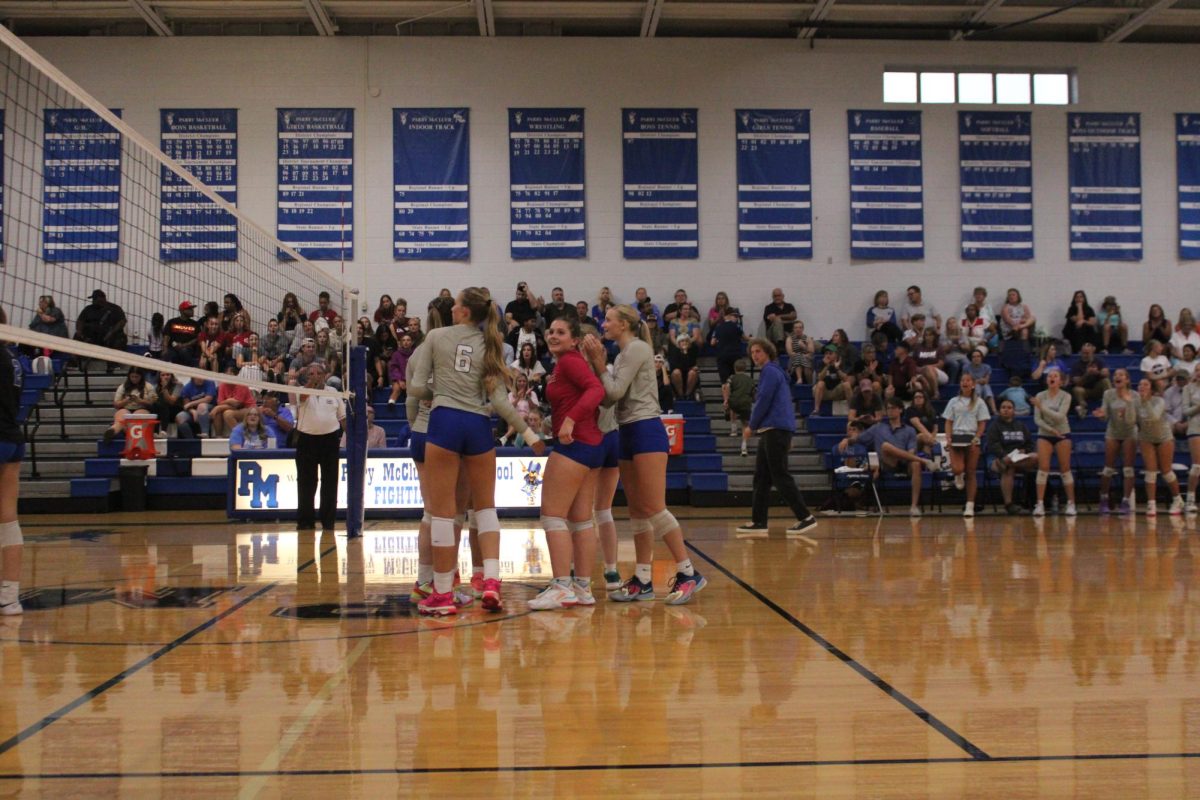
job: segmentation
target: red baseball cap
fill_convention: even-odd
[[[191,301],[185,300],[180,303],[178,307],[180,311],[191,308],[195,308],[195,306]]]

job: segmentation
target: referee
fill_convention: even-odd
[[[297,529],[315,529],[314,495],[317,487],[319,466],[321,493],[320,504],[322,531],[330,533],[334,532],[337,508],[339,445],[346,415],[344,402],[336,397],[305,395],[302,399],[294,393],[289,399],[296,410],[298,438],[295,457],[297,476]],[[306,388],[317,389],[325,388],[327,374],[323,364],[313,364],[301,373]]]

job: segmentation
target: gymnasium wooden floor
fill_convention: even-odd
[[[416,797],[453,793],[463,796],[1096,797],[1200,797],[1200,547],[1195,518],[1046,520],[960,517],[822,519],[813,549],[774,532],[769,539],[735,539],[736,509],[688,519],[695,561],[711,583],[691,606],[600,603],[592,609],[530,614],[525,606],[548,569],[541,537],[512,523],[503,538],[508,612],[499,618],[474,609],[450,624],[416,619],[406,604],[417,553],[412,523],[370,522],[363,540],[298,535],[285,524],[232,524],[205,512],[25,518],[24,616],[0,621],[0,795],[65,797]],[[663,552],[654,577],[661,596],[669,567]]]

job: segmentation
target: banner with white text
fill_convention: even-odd
[[[353,259],[354,179],[354,110],[347,108],[280,108],[278,112],[278,238],[308,259],[316,261],[348,261]]]
[[[810,112],[806,110],[782,110],[743,109],[735,111],[737,150],[738,257],[744,259],[810,259],[812,255],[812,213]]]
[[[1069,191],[1070,205],[1070,260],[1140,260],[1143,254],[1142,195],[1140,156],[1140,115],[1136,113],[1069,113],[1068,118]]]
[[[961,204],[961,257],[970,260],[1026,260],[1034,258],[1032,188],[1031,114],[1027,112],[997,112],[959,111],[960,200]]]
[[[470,162],[469,155],[469,112],[468,108],[393,108],[393,240],[394,258],[398,260],[464,260],[470,257],[469,202]]]
[[[44,113],[43,255],[45,262],[116,262],[119,256],[122,146],[120,134],[90,109],[47,109]],[[112,109],[113,115],[121,116],[120,109]]]
[[[849,133],[851,201],[851,258],[862,259],[914,260],[924,258],[922,138],[921,127],[921,111],[849,110],[847,114]]]
[[[623,110],[623,250],[625,259],[695,259],[699,257],[698,238],[698,182],[697,109],[627,109]]]
[[[1192,260],[1200,259],[1200,113],[1194,114],[1176,114],[1177,166],[1178,192],[1179,253],[1181,259]]]
[[[237,109],[162,109],[160,113],[161,125],[161,150],[230,204],[236,205],[238,173]],[[164,166],[161,170],[161,257],[163,261],[197,261],[236,260],[238,241],[237,222],[232,215],[195,190],[174,172]]]
[[[510,252],[513,259],[586,258],[584,108],[514,108],[509,110],[510,198]]]

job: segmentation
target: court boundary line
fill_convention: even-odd
[[[686,542],[687,547],[715,568],[829,653],[852,669],[885,694],[898,702],[919,719],[940,733],[947,739],[968,754],[975,760],[990,760],[991,756],[915,701],[800,620],[690,542]]]

